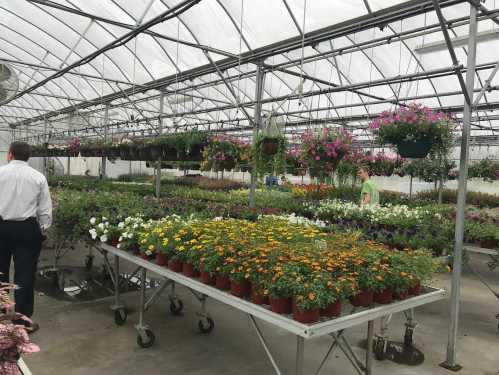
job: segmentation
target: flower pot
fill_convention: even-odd
[[[270,301],[270,307],[272,312],[280,314],[291,314],[292,312],[292,299],[290,298],[272,298],[271,296]]]
[[[210,285],[215,285],[215,279],[210,273],[205,271],[201,271],[200,274],[200,280],[203,284]]]
[[[230,290],[231,294],[237,297],[242,298],[248,297],[250,295],[251,287],[250,283],[248,281],[244,280],[240,282],[238,282],[231,280],[230,285]]]
[[[139,160],[139,156],[138,147],[135,145],[130,145],[128,151],[129,149],[130,160]]]
[[[229,290],[231,286],[231,283],[229,277],[220,275],[217,275],[215,279],[215,287],[221,290]]]
[[[204,144],[194,144],[189,151],[189,153],[183,152],[181,154],[181,159],[187,161],[201,161],[202,159],[202,153],[204,148]]]
[[[118,247],[117,246],[119,243],[119,239],[117,238],[111,238],[109,241],[110,245],[114,247]]]
[[[407,290],[405,291],[395,292],[394,294],[394,298],[397,300],[406,300],[409,296],[409,294]]]
[[[162,150],[161,146],[157,145],[150,145],[149,147],[148,145],[149,151],[149,155],[151,159],[155,161],[161,158],[162,156]]]
[[[156,264],[160,266],[166,266],[168,263],[168,261],[165,253],[158,252],[156,255]]]
[[[419,281],[416,285],[408,289],[408,294],[410,295],[417,296],[421,294],[421,284]]]
[[[276,138],[267,138],[263,139],[261,144],[263,153],[270,156],[275,155],[278,151],[278,146],[279,140]]]
[[[131,158],[130,154],[129,147],[125,145],[121,145],[119,148],[119,155],[122,160],[130,160]]]
[[[429,138],[424,138],[414,142],[400,142],[396,145],[399,155],[404,158],[423,158],[427,156],[432,146],[432,144]]]
[[[358,307],[369,307],[373,302],[373,292],[371,291],[363,291],[358,294],[350,298],[350,302],[353,306]]]
[[[194,268],[194,265],[188,262],[183,262],[182,265],[182,272],[184,276],[189,277],[197,277],[199,276],[199,272]]]
[[[337,300],[337,301],[320,310],[320,314],[321,316],[330,317],[336,317],[341,315],[342,307],[342,305],[341,300]]]
[[[251,302],[258,305],[267,305],[269,304],[269,300],[268,296],[263,295],[258,292],[254,287],[252,287],[251,292]]]
[[[379,292],[374,293],[374,300],[376,303],[383,304],[388,304],[392,302],[393,300],[393,290],[387,288]]]
[[[179,273],[183,272],[182,271],[182,262],[177,260],[170,260],[168,264],[168,268],[173,271]]]
[[[319,321],[320,317],[320,310],[321,309],[317,308],[306,310],[301,311],[296,305],[294,305],[293,310],[293,319],[301,323],[308,324],[314,323],[318,321]]]

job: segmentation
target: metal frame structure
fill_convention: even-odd
[[[272,79],[283,80],[291,75],[310,81],[318,89],[302,94],[288,95],[275,97],[267,93],[262,105],[269,106],[280,101],[300,101],[309,96],[312,103],[314,98],[334,92],[352,92],[360,99],[360,103],[352,103],[344,107],[364,106],[368,115],[355,118],[326,116],[330,111],[339,109],[332,102],[321,112],[318,107],[300,111],[282,111],[281,115],[287,116],[290,128],[300,121],[318,121],[349,124],[352,129],[365,127],[365,121],[372,117],[362,97],[372,97],[370,105],[404,103],[393,89],[394,85],[401,85],[404,80],[387,77],[378,69],[383,78],[378,83],[371,81],[364,84],[342,84],[341,76],[347,82],[351,81],[346,73],[336,68],[340,81],[339,85],[316,77],[310,72],[306,72],[304,64],[310,64],[316,61],[326,61],[334,67],[337,56],[361,52],[371,63],[374,68],[378,66],[365,51],[376,47],[397,42],[409,51],[420,68],[420,77],[407,75],[406,83],[416,79],[428,80],[435,94],[426,96],[441,100],[433,81],[440,75],[433,76],[424,69],[422,63],[406,44],[406,40],[441,31],[438,23],[396,32],[392,25],[402,20],[431,12],[435,8],[432,1],[411,1],[375,12],[371,8],[368,1],[364,2],[368,15],[308,33],[304,33],[288,3],[283,1],[285,8],[299,33],[296,37],[256,49],[252,49],[240,26],[222,3],[218,1],[242,40],[248,51],[240,54],[236,54],[201,44],[192,31],[183,15],[177,17],[197,42],[193,43],[150,31],[145,23],[142,32],[157,41],[166,40],[202,51],[209,63],[187,71],[181,71],[175,63],[177,74],[145,83],[135,84],[123,73],[128,88],[116,90],[113,85],[119,86],[122,80],[102,77],[102,81],[114,89],[114,93],[89,100],[85,98],[72,100],[68,106],[43,113],[37,109],[36,115],[17,122],[20,113],[9,122],[9,114],[2,114],[4,120],[12,126],[20,128],[28,126],[36,131],[28,139],[35,140],[43,133],[39,125],[45,119],[55,119],[54,124],[65,124],[64,116],[76,113],[83,118],[91,114],[81,111],[93,107],[92,111],[103,112],[106,104],[111,103],[110,108],[124,109],[126,120],[111,121],[110,128],[114,125],[123,129],[117,135],[137,131],[157,131],[158,93],[145,97],[137,95],[147,91],[160,89],[168,96],[193,94],[213,104],[211,109],[192,110],[183,105],[184,111],[163,114],[163,119],[172,119],[175,125],[178,118],[186,121],[184,128],[201,126],[205,128],[237,131],[238,124],[245,123],[251,126],[252,119],[248,116],[238,117],[234,110],[255,107],[255,101],[234,102],[234,94],[239,97],[240,92],[231,91],[236,80],[247,79],[253,81],[257,70],[253,65],[276,56],[285,56],[284,53],[310,47],[318,53],[308,54],[301,59],[292,59],[275,64],[265,63],[266,74]],[[50,15],[47,9],[55,9],[89,20],[105,30],[107,25],[133,31],[134,25],[119,22],[46,0],[30,0],[33,5]],[[330,41],[342,37],[348,37],[356,32],[389,26],[392,34],[357,43],[350,37],[351,45],[334,48]],[[95,130],[103,126],[98,122],[93,125],[66,127],[64,131],[53,131],[52,139],[67,138],[89,132],[95,136]],[[373,87],[377,84],[391,88],[396,98],[385,98],[369,94],[361,89]],[[478,20],[492,19],[496,23],[499,10],[489,10],[481,6]],[[210,86],[225,97],[226,105],[216,105],[217,101],[205,92]],[[448,27],[462,27],[469,22],[468,17],[446,20]],[[130,111],[138,113],[141,122],[146,122],[147,126],[137,126],[136,121],[129,121]],[[487,103],[479,109],[485,112],[478,122],[487,121],[487,111],[493,109],[493,103]],[[441,8],[454,6],[464,1],[438,1]],[[67,66],[53,74],[67,77],[61,73],[78,74]],[[318,46],[327,41],[332,45],[330,50],[319,50]],[[458,66],[448,67],[446,74],[456,74]],[[475,124],[474,130],[488,130],[484,125]],[[93,55],[106,54],[104,48],[96,50]],[[216,60],[209,54],[225,56],[223,60]],[[174,63],[174,59],[164,50],[168,60]],[[80,76],[82,80],[89,81],[90,77]],[[217,114],[227,120],[216,120]],[[75,45],[68,46],[75,54]],[[498,88],[483,86],[489,91]],[[489,129],[492,133],[497,130],[490,125]],[[82,39],[91,43],[85,34]],[[156,114],[149,117],[146,113]]]
[[[137,343],[143,347],[150,347],[154,342],[154,334],[148,325],[144,321],[144,313],[167,287],[173,287],[169,296],[172,306],[171,311],[179,313],[183,305],[179,301],[175,293],[175,284],[181,285],[189,289],[201,303],[200,322],[200,329],[207,334],[214,327],[213,320],[206,310],[206,299],[210,298],[234,308],[248,316],[276,374],[280,375],[283,373],[276,362],[259,326],[257,319],[268,323],[296,336],[297,347],[295,359],[295,375],[305,375],[304,364],[304,350],[306,340],[319,337],[329,336],[332,341],[328,350],[315,373],[317,375],[321,374],[324,367],[334,350],[339,347],[346,356],[355,371],[360,375],[372,375],[372,362],[374,331],[374,320],[383,319],[394,314],[410,310],[446,298],[445,290],[428,288],[422,295],[387,305],[377,306],[367,309],[358,310],[354,309],[338,318],[319,322],[315,324],[303,324],[295,321],[286,316],[274,313],[262,306],[256,305],[243,299],[233,296],[229,293],[204,284],[197,280],[172,271],[141,258],[106,244],[100,244],[100,248],[104,255],[115,286],[115,300],[112,308],[115,312],[115,322],[119,325],[123,324],[127,317],[125,307],[121,302],[119,285],[120,265],[120,260],[128,262],[138,267],[140,275],[141,285],[139,313],[139,323],[135,326],[138,331]],[[344,335],[346,329],[367,324],[367,350],[364,362],[354,352],[349,342]],[[148,301],[146,297],[146,284],[147,270],[164,278],[160,287],[154,291]],[[203,318],[210,322],[209,329],[203,330],[204,325]],[[106,254],[112,255],[114,259],[112,268]]]
[[[183,131],[190,128],[200,128],[211,131],[230,131],[242,136],[256,134],[262,112],[272,112],[273,106],[278,105],[277,115],[285,117],[287,131],[334,123],[357,132],[360,146],[366,142],[365,130],[367,123],[378,111],[379,106],[403,105],[412,100],[435,99],[442,110],[458,114],[462,123],[461,150],[452,291],[451,325],[445,367],[459,369],[456,359],[459,307],[459,296],[467,169],[471,136],[480,144],[490,145],[492,141],[497,142],[498,116],[493,113],[499,105],[488,97],[499,88],[491,83],[499,68],[499,61],[476,63],[477,27],[479,22],[499,23],[499,9],[489,10],[478,0],[411,0],[373,12],[368,0],[363,1],[367,14],[343,22],[307,32],[287,0],[282,0],[282,6],[299,35],[254,49],[244,32],[242,15],[239,23],[222,0],[216,0],[245,47],[236,53],[202,44],[182,10],[203,0],[183,1],[172,7],[167,0],[158,0],[163,7],[163,12],[143,22],[153,0],[139,17],[134,17],[114,0],[109,0],[118,10],[132,19],[135,24],[126,23],[86,12],[75,6],[63,6],[50,0],[28,0],[30,4],[50,18],[46,21],[60,23],[78,36],[71,44],[49,33],[25,16],[2,6],[0,10],[22,24],[39,32],[66,52],[61,58],[48,48],[42,56],[37,56],[22,45],[15,45],[5,37],[0,37],[0,56],[16,68],[22,67],[31,70],[20,75],[24,87],[13,100],[0,106],[0,125],[9,127],[13,137],[30,141],[61,140],[80,135],[117,137],[133,133],[154,135],[164,131]],[[121,47],[151,80],[138,83],[121,68],[119,63],[108,51],[126,41],[137,43],[138,34],[151,38],[174,68],[175,73],[157,79],[129,44]],[[410,49],[409,41],[441,33],[448,45],[452,66],[435,69],[425,69],[422,60]],[[396,45],[416,62],[417,70],[388,76],[380,68],[367,51],[387,45]],[[380,78],[359,82],[338,63],[339,58],[356,54],[363,56]],[[176,59],[162,46],[167,42],[200,52],[206,64],[182,70]],[[183,40],[149,29],[169,17],[175,17],[194,41]],[[467,27],[469,31],[466,67],[460,62],[450,40],[450,33],[457,35],[455,29]],[[264,86],[250,94],[240,88],[241,81],[257,86],[264,74],[267,81],[276,80],[285,85],[290,92],[273,94]],[[431,93],[402,96],[401,87],[425,82],[431,86]],[[461,90],[440,92],[436,87],[439,79],[456,75]],[[44,49],[41,44],[6,23],[0,21],[0,30],[20,36],[31,47]],[[52,9],[85,20],[82,33],[48,10]],[[89,31],[94,25],[103,31],[112,41],[99,48],[89,36]],[[446,19],[443,10],[469,3],[470,15]],[[328,80],[315,75],[312,68],[319,62],[331,67],[331,76]],[[100,55],[121,77],[108,77],[94,59]],[[425,17],[425,25],[403,29],[402,21],[417,17]],[[331,95],[342,93],[358,100],[335,105]],[[443,97],[463,99],[464,105],[443,106]],[[83,42],[96,49],[89,55],[80,54],[77,49]],[[375,87],[387,89],[394,97],[374,95],[369,91]],[[299,81],[298,87],[310,82],[310,89],[294,89],[287,81],[292,78]],[[372,38],[356,41],[355,34],[368,31],[373,32]],[[439,22],[426,24],[426,17],[435,12]],[[340,110],[364,109],[365,113],[340,114]],[[76,77],[85,85],[86,93],[69,77]],[[105,115],[105,111],[116,108],[119,116]],[[74,69],[84,63],[89,70],[83,73]],[[165,109],[164,101],[174,97],[173,104]],[[28,56],[37,62],[26,63],[22,56]],[[376,37],[376,29],[390,31]],[[58,61],[59,67],[47,63],[49,59]],[[103,88],[99,91],[93,80],[98,80]],[[479,72],[489,72],[484,82]],[[71,97],[63,85],[75,92]],[[333,72],[338,76],[338,82],[333,82]],[[252,108],[255,112],[254,118],[248,114]],[[343,37],[348,43],[337,44]],[[481,84],[475,88],[475,79]],[[103,127],[110,133],[103,134]]]

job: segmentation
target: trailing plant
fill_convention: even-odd
[[[256,138],[254,143],[252,155],[254,161],[256,165],[257,174],[261,176],[268,174],[276,175],[285,173],[286,169],[286,156],[287,140],[284,136],[278,135],[274,135],[270,136],[264,133],[260,133]],[[269,144],[275,145],[275,152],[268,152]]]

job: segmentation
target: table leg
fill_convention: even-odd
[[[368,322],[367,344],[366,361],[366,372],[365,370],[366,375],[371,375],[372,373],[373,350],[374,325],[374,321],[372,320]]]
[[[297,336],[297,343],[296,360],[296,364],[295,375],[303,375],[304,359],[304,338],[300,336]]]

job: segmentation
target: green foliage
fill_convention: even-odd
[[[482,178],[487,181],[491,182],[499,179],[499,161],[495,161],[487,158],[476,162],[469,166],[468,175],[469,178]]]
[[[266,174],[270,174],[275,175],[285,173],[286,167],[286,156],[287,140],[284,136],[276,135],[271,137],[264,134],[259,134],[254,143],[252,154],[253,159],[256,165],[256,170],[258,175],[262,176]],[[271,154],[269,151],[269,144],[275,144],[276,152]]]

